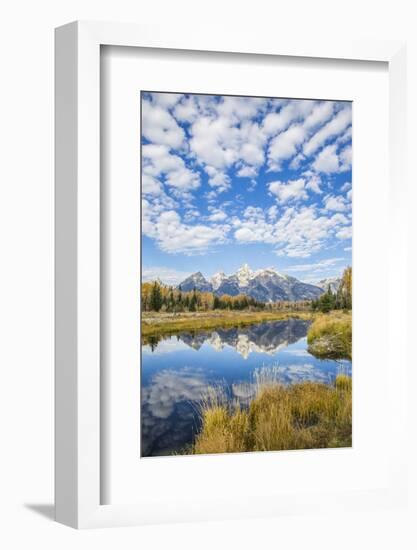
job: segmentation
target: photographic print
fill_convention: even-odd
[[[157,92],[140,92],[141,127],[140,146],[141,177],[141,336],[141,457],[352,447],[352,102],[345,101]]]

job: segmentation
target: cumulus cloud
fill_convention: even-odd
[[[245,243],[262,242],[274,245],[276,254],[280,256],[297,257],[307,257],[322,249],[326,242],[344,227],[349,221],[346,217],[338,213],[330,216],[320,215],[315,206],[303,206],[299,208],[289,206],[277,220],[268,219],[261,208],[248,207],[245,211],[242,219],[237,218],[233,219],[234,236],[237,241]]]
[[[269,191],[278,198],[280,202],[284,203],[289,201],[293,199],[303,199],[307,198],[307,193],[305,189],[305,179],[299,179],[297,180],[291,180],[287,182],[276,181],[269,184]]]
[[[345,130],[347,126],[351,124],[352,113],[350,105],[339,111],[330,122],[329,122],[315,133],[307,142],[303,148],[304,155],[310,156],[322,146],[330,139],[338,135]]]
[[[146,195],[159,195],[162,191],[162,187],[159,181],[151,175],[144,173],[142,176],[142,192]]]
[[[317,194],[321,194],[322,192],[321,187],[320,187],[322,183],[321,179],[319,175],[313,172],[307,172],[303,174],[307,178],[305,188],[310,190]]]
[[[155,178],[163,175],[165,178],[165,183],[170,187],[175,189],[179,195],[183,192],[186,192],[197,189],[200,185],[200,174],[187,168],[184,161],[180,156],[170,153],[169,148],[165,145],[146,144],[142,148],[142,159],[143,173],[142,184],[145,188],[149,188],[151,181],[153,181],[153,187],[156,192],[156,187]],[[148,179],[153,177],[153,180]]]
[[[352,236],[352,227],[350,226],[340,229],[336,234],[336,237],[339,239],[350,239]]]
[[[179,148],[182,144],[185,137],[184,131],[177,123],[173,116],[163,107],[147,100],[142,100],[142,133],[145,138],[152,142],[162,145],[166,145],[175,148]]]
[[[172,254],[200,254],[234,238],[238,243],[259,242],[270,244],[276,254],[291,257],[307,257],[320,250],[332,239],[349,238],[351,189],[349,182],[342,186],[336,178],[350,170],[352,160],[351,133],[351,106],[346,103],[327,101],[254,98],[203,95],[151,93],[142,97],[142,230],[162,251]],[[257,191],[265,193],[265,209],[247,206],[248,195],[256,186]],[[220,197],[233,190],[233,206],[226,209]],[[265,184],[265,172],[281,173],[285,173],[269,183]],[[341,188],[344,195],[336,193]]]
[[[348,210],[348,205],[346,201],[342,196],[338,196],[330,195],[325,198],[325,208],[328,210],[340,212],[344,212],[344,211]]]
[[[329,145],[322,150],[318,155],[315,160],[313,164],[313,168],[319,172],[330,173],[338,172],[340,167],[339,163],[339,159],[336,150],[336,145]]]
[[[352,159],[352,150],[350,146],[338,151],[337,144],[332,144],[323,148],[316,157],[312,165],[314,170],[328,174],[350,171]]]
[[[208,220],[214,222],[219,222],[223,221],[227,218],[227,214],[221,209],[213,207],[209,207],[210,215],[208,216]]]
[[[346,146],[340,153],[340,158],[341,164],[340,171],[345,171],[350,169],[352,164],[352,147],[350,146]]]
[[[180,216],[176,211],[172,210],[163,211],[159,214],[152,214],[147,217],[147,208],[142,216],[142,230],[144,234],[156,240],[160,249],[168,253],[183,253],[189,255],[200,253],[217,244],[225,242],[227,234],[230,228],[227,224],[205,225],[201,224],[191,225],[183,223]]]
[[[142,268],[142,279],[144,282],[149,281],[161,280],[164,284],[171,285],[177,285],[180,283],[191,274],[190,272],[177,270],[176,269],[162,266],[150,266]]]
[[[244,165],[238,170],[237,175],[239,177],[245,177],[252,178],[256,176],[257,175],[257,171],[256,167]]]
[[[296,121],[302,120],[312,112],[316,104],[314,101],[304,100],[290,100],[281,108],[279,112],[274,112],[270,113],[264,118],[263,125],[264,133],[270,136],[275,135],[283,131],[290,126],[290,124]]]
[[[277,135],[271,142],[268,153],[269,161],[269,166],[272,171],[280,171],[282,161],[291,158],[296,154],[298,145],[304,141],[306,134],[306,129],[301,125],[297,124],[292,126],[287,130]]]

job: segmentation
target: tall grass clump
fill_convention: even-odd
[[[224,397],[209,398],[204,400],[201,405],[202,428],[193,445],[192,452],[196,454],[202,454],[320,448],[350,447],[352,439],[352,388],[351,379],[345,375],[339,375],[333,385],[313,382],[303,382],[288,386],[283,385],[278,382],[274,373],[268,382],[266,373],[260,373],[255,383],[255,392],[248,406],[243,409],[237,402],[232,403]]]
[[[308,351],[317,357],[337,359],[351,359],[352,355],[352,320],[351,311],[346,311],[336,310],[331,312],[317,315],[310,327],[307,335]]]

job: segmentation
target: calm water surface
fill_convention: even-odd
[[[142,345],[142,386],[141,397],[142,419],[142,456],[168,455],[179,451],[192,442],[200,427],[196,405],[209,385],[223,385],[231,399],[237,400],[244,404],[250,396],[250,385],[253,381],[255,369],[274,367],[282,383],[289,384],[306,380],[332,383],[339,372],[351,375],[351,365],[349,361],[320,360],[308,353],[306,338],[309,321],[291,319],[286,321],[266,322],[242,328],[224,328],[193,333],[187,332],[157,340],[151,345]]]

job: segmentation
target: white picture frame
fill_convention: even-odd
[[[400,242],[407,229],[406,208],[402,200],[406,184],[404,172],[405,158],[405,45],[400,42],[377,41],[347,42],[296,40],[291,43],[286,40],[265,35],[248,35],[243,31],[217,30],[214,35],[211,28],[197,28],[185,34],[169,28],[107,23],[75,22],[56,29],[56,363],[56,521],[78,528],[116,526],[159,522],[209,519],[297,512],[304,513],[313,507],[324,510],[336,505],[346,508],[360,506],[395,505],[405,499],[406,479],[401,470],[406,461],[401,428],[396,443],[396,451],[391,457],[389,480],[385,489],[364,491],[355,494],[289,495],[284,502],[253,502],[251,513],[245,503],[236,502],[235,508],[226,507],[220,494],[217,502],[212,501],[195,509],[178,506],[174,499],[167,498],[165,506],[149,506],[101,504],[100,447],[101,416],[100,385],[100,87],[100,47],[104,45],[262,55],[366,61],[388,62],[389,78],[389,120],[390,190],[392,201],[392,243]],[[399,353],[395,383],[391,388],[399,409],[396,418],[405,418],[404,396],[406,380],[406,355],[405,350]],[[390,246],[390,263],[405,280],[406,254],[402,247]],[[389,302],[390,314],[405,319],[404,301]]]

